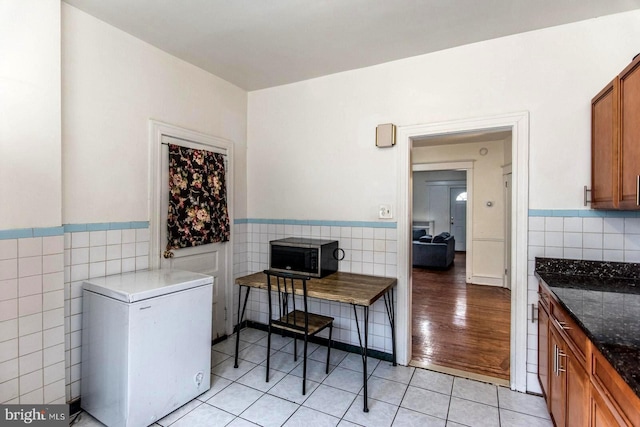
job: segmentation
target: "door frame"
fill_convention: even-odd
[[[512,220],[511,216],[512,208],[512,171],[511,164],[504,166],[503,169],[503,181],[505,184],[505,230],[505,248],[511,244],[512,235],[511,234],[511,226]],[[510,267],[511,261],[511,252],[506,250],[505,251],[505,259],[504,263],[506,271],[505,271],[503,287],[511,290],[511,282],[512,280]]]
[[[161,179],[162,175],[161,167],[162,163],[162,139],[163,135],[214,147],[226,151],[227,159],[226,175],[227,193],[227,207],[232,228],[233,221],[234,166],[234,145],[232,141],[219,137],[206,134],[174,125],[154,120],[149,120],[149,172],[148,183],[149,193],[148,208],[150,216],[150,237],[149,270],[160,268],[160,257],[165,247],[160,243],[160,227],[162,191]],[[224,283],[225,299],[224,303],[226,312],[225,330],[228,335],[232,333],[232,322],[233,292],[232,284],[233,270],[233,255],[234,235],[233,230],[225,248],[225,278]]]
[[[450,186],[448,189],[449,194],[450,226],[450,234],[455,235],[451,226],[451,220],[454,216],[455,207],[456,200],[451,197],[452,190],[457,189],[464,189],[464,192],[466,192],[468,198],[468,190],[466,186]],[[466,252],[468,248],[467,245],[466,232],[467,234],[467,212],[469,209],[469,200],[466,200],[464,205],[465,209],[464,234],[465,232],[464,251]]]
[[[466,239],[465,243],[466,247],[465,275],[465,279],[468,284],[472,281],[473,252],[473,243],[472,239],[473,233],[473,221],[474,173],[474,159],[467,161],[459,161],[428,163],[421,163],[411,164],[411,173],[418,171],[433,171],[456,170],[464,170],[466,173],[466,184],[468,196],[466,211]],[[412,206],[408,212],[412,216],[413,209]],[[398,258],[398,269],[402,265]],[[398,221],[398,230],[400,230],[400,221]]]
[[[525,392],[527,387],[526,361],[527,357],[527,296],[528,280],[527,273],[529,154],[529,113],[525,111],[503,115],[461,120],[398,127],[397,149],[398,193],[397,207],[398,253],[397,318],[396,329],[398,362],[407,366],[411,359],[411,300],[412,290],[410,257],[411,251],[411,224],[410,220],[412,209],[412,171],[411,158],[412,142],[414,138],[474,131],[512,130],[512,155],[513,185],[511,265],[512,279],[515,283],[511,290],[510,384],[510,389]]]

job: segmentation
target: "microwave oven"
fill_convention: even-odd
[[[317,239],[291,237],[270,241],[270,269],[276,271],[287,272],[315,277],[323,277],[327,275],[338,271],[338,241]]]

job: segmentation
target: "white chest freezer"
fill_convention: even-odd
[[[81,407],[107,426],[148,426],[209,389],[211,362],[212,276],[176,270],[151,270],[92,279],[83,283],[83,309]]]

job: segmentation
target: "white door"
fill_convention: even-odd
[[[225,335],[225,324],[226,316],[225,299],[226,283],[228,283],[227,260],[230,243],[214,243],[193,247],[171,250],[172,257],[167,259],[164,255],[167,241],[167,223],[169,196],[168,179],[168,146],[162,145],[160,164],[162,186],[161,191],[160,216],[159,226],[160,228],[159,253],[152,256],[160,256],[160,268],[185,270],[214,276],[213,290],[212,339]],[[170,143],[193,148],[221,152],[225,151],[216,147],[194,142],[162,136],[163,143]],[[229,176],[228,161],[226,167],[226,175]]]
[[[467,199],[467,192],[466,187],[450,187],[450,234],[454,236],[455,240],[455,251],[466,251],[466,221]]]

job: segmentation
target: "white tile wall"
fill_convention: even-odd
[[[0,240],[0,403],[18,403],[37,404],[62,403],[66,402],[64,384],[57,381],[64,377],[63,356],[52,357],[56,349],[64,344],[63,323],[63,274],[64,262],[63,247],[64,237],[56,236]]]
[[[601,261],[630,262],[640,262],[640,218],[580,217],[529,217],[528,276],[528,303],[537,305],[537,295],[538,283],[534,275],[535,257],[547,257]],[[528,309],[528,329],[527,390],[532,392],[541,393],[537,375],[537,322],[531,322],[531,311]]]
[[[57,347],[46,355],[52,362],[64,366],[64,373],[62,377],[52,374],[48,376],[53,384],[66,386],[66,402],[80,398],[81,373],[82,293],[82,283],[86,279],[148,269],[149,263],[149,242],[150,234],[148,229],[127,229],[123,230],[111,230],[64,233],[64,288],[53,296],[45,303],[64,311],[64,323],[52,333],[57,337],[60,333],[63,337],[63,347]],[[46,385],[43,393],[49,393]]]
[[[397,229],[381,228],[271,224],[234,224],[234,277],[268,269],[269,241],[289,237],[307,237],[339,240],[339,247],[345,250],[345,257],[339,264],[339,271],[397,277]],[[359,345],[353,308],[348,304],[334,303],[311,299],[311,309],[322,314],[329,315],[335,318],[333,336],[334,340],[353,345]],[[371,307],[369,316],[370,348],[388,353],[392,352],[391,332],[384,303],[381,298]],[[266,324],[268,312],[266,292],[252,289],[247,307],[246,319]],[[236,323],[238,306],[238,289],[234,286],[234,324]],[[358,307],[358,319],[362,328],[363,310]]]
[[[235,224],[234,229],[234,278],[268,268],[268,241],[274,239],[295,236],[337,239],[345,250],[345,259],[340,262],[340,271],[396,276],[397,268],[397,237],[395,229],[265,224]],[[547,217],[531,216],[529,220],[529,251],[528,303],[537,305],[537,281],[533,275],[535,256],[625,262],[640,262],[640,218],[578,217]],[[352,307],[347,305],[320,302],[320,311],[335,317],[339,331],[335,336],[338,341],[358,345]],[[383,303],[379,301],[371,311],[371,330],[375,335],[372,348],[388,352],[391,348],[390,332]],[[529,392],[541,393],[537,377],[537,322],[532,322],[528,311],[527,388]],[[247,307],[247,319],[265,323],[267,313],[266,294],[254,291]],[[238,290],[234,288],[234,324],[237,311]]]

